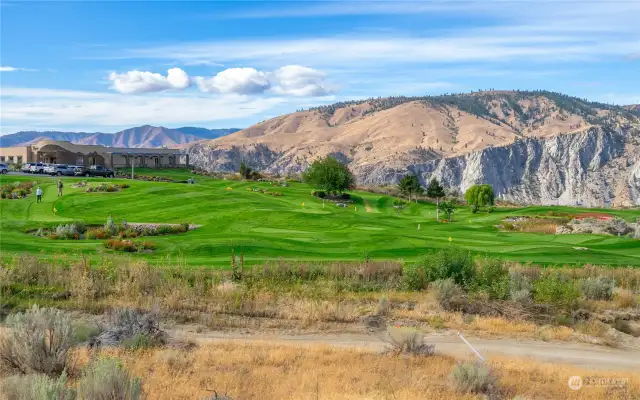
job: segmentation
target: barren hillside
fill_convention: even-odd
[[[304,110],[265,121],[225,137],[211,141],[203,141],[185,146],[196,165],[211,170],[234,170],[242,157],[256,167],[274,173],[293,173],[301,171],[314,159],[331,154],[349,164],[360,182],[377,183],[391,183],[397,181],[398,176],[423,164],[458,157],[468,157],[487,148],[513,146],[524,140],[533,140],[542,143],[561,136],[594,132],[616,132],[624,137],[622,143],[630,143],[628,134],[637,134],[640,124],[640,117],[631,109],[592,102],[552,92],[489,91],[465,94],[419,97],[393,97],[341,103]],[[477,171],[473,177],[456,180],[466,182],[460,187],[483,179],[482,171]],[[537,201],[535,194],[526,201]],[[624,148],[616,157],[626,155]],[[593,157],[594,149],[586,152]],[[572,196],[570,202],[579,201]]]

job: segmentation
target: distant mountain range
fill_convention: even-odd
[[[145,125],[128,129],[115,133],[98,133],[49,131],[23,131],[8,135],[0,136],[0,147],[6,147],[32,144],[44,139],[66,141],[77,144],[96,145],[101,145],[113,147],[131,147],[135,148],[172,147],[205,139],[215,139],[235,132],[239,130],[234,128],[224,129],[211,129],[195,127],[185,127],[174,129]]]
[[[212,171],[237,171],[241,161],[260,171],[283,175],[300,173],[316,159],[330,155],[347,164],[361,185],[395,184],[407,173],[416,174],[424,186],[434,176],[450,191],[463,192],[474,183],[489,183],[501,198],[519,203],[601,206],[640,206],[640,107],[608,105],[549,91],[484,91],[435,96],[375,98],[320,106],[273,118],[221,138],[191,143],[181,146],[189,155],[191,164]]]

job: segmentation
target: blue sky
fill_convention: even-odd
[[[487,89],[548,89],[603,102],[622,104],[640,103],[640,1],[447,1],[233,2],[13,2],[1,1],[0,92],[0,134],[24,130],[65,130],[110,132],[145,124],[169,126],[245,127],[265,119],[301,108],[344,100],[393,95],[424,95]]]

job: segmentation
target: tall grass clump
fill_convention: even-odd
[[[443,309],[448,310],[452,309],[455,304],[457,299],[461,296],[463,292],[459,285],[456,284],[453,279],[449,278],[450,279],[437,280],[433,282],[428,286],[435,291],[437,299],[440,305]]]
[[[117,309],[112,312],[109,319],[108,325],[96,340],[99,345],[108,346],[116,346],[120,345],[132,350],[152,347],[164,344],[166,341],[166,334],[160,327],[157,318],[154,314],[142,312],[131,308],[126,308],[122,309]]]
[[[613,297],[613,293],[615,285],[614,280],[611,278],[603,276],[599,276],[596,278],[589,278],[582,281],[580,285],[581,286],[581,290],[585,298],[591,300],[611,300]]]
[[[463,249],[454,246],[450,246],[426,255],[413,267],[407,270],[405,281],[409,289],[416,290],[422,290],[431,282],[436,280],[453,279],[455,283],[465,287],[470,285],[475,274],[475,265],[471,253]]]
[[[62,375],[55,379],[43,374],[21,375],[10,376],[4,379],[0,385],[0,397],[12,400],[74,400],[76,397],[76,392],[71,388],[67,388],[67,376],[64,372]]]
[[[6,322],[9,331],[0,338],[0,360],[7,366],[24,374],[40,373],[52,376],[60,375],[66,368],[70,349],[74,342],[74,330],[71,319],[67,313],[53,308],[41,308],[36,305],[23,313],[17,313],[7,317]]]
[[[435,345],[429,345],[424,342],[424,335],[418,329],[407,327],[389,327],[388,330],[389,342],[391,346],[391,351],[397,353],[402,353],[416,355],[429,356],[435,354]]]
[[[497,377],[493,375],[489,367],[484,364],[469,362],[459,363],[452,370],[451,377],[456,390],[463,393],[486,394],[492,394],[496,389]]]
[[[100,358],[88,366],[78,384],[78,394],[80,399],[95,400],[137,400],[141,398],[142,390],[142,382],[140,378],[134,377],[126,370],[118,360],[107,358]]]

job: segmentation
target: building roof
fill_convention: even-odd
[[[106,154],[121,154],[144,155],[155,155],[159,154],[170,155],[177,155],[183,153],[177,149],[155,148],[133,148],[111,147],[100,145],[86,145],[74,144],[68,141],[42,140],[32,145],[33,151],[38,151],[48,145],[52,145],[57,146],[74,153],[89,153],[94,152]]]

